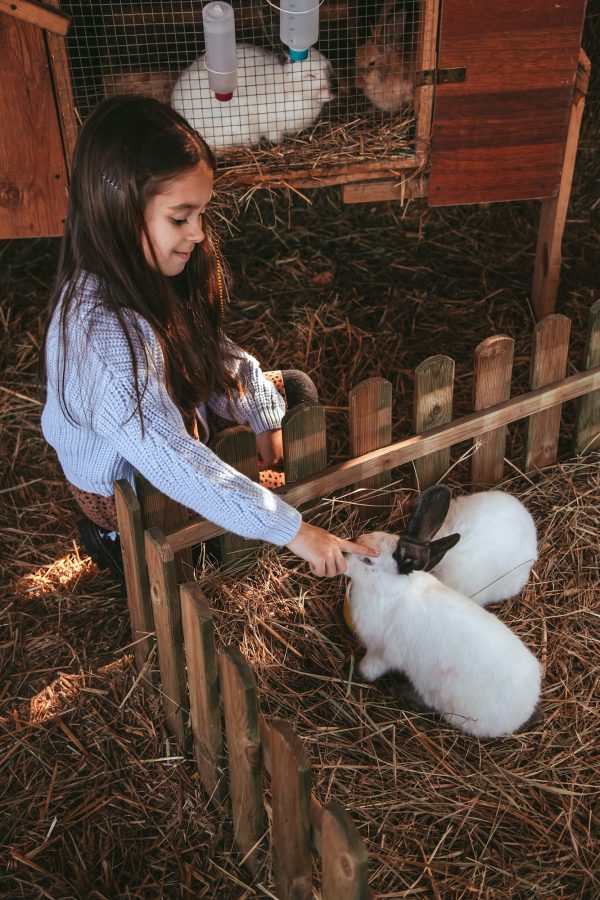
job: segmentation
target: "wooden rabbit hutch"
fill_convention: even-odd
[[[279,38],[280,4],[265,0],[233,0],[237,39],[268,59],[272,72],[241,113],[249,118],[276,116],[281,141],[219,147],[220,183],[301,187],[340,184],[346,203],[423,197],[431,206],[531,199],[543,201],[531,299],[538,318],[553,311],[560,267],[560,251],[590,64],[580,46],[586,0],[483,3],[464,0],[321,0],[318,55],[325,57],[326,74],[307,75],[290,104],[303,111],[299,132],[284,98],[283,111],[270,104],[280,87],[288,51]],[[204,51],[200,0],[122,0],[0,1],[0,117],[0,237],[59,235],[63,226],[70,159],[79,124],[104,96],[138,90],[174,103],[179,78]],[[189,90],[177,106],[183,114],[218,135],[218,128]],[[220,104],[220,119],[229,115],[228,104]],[[252,81],[252,68],[237,74]]]

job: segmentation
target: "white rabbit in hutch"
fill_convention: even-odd
[[[392,670],[403,672],[411,682],[424,708],[435,712],[452,725],[475,737],[498,737],[522,729],[537,713],[541,683],[541,667],[536,658],[520,639],[495,616],[468,598],[439,581],[431,571],[460,539],[460,535],[452,534],[429,543],[422,542],[417,563],[399,548],[399,537],[382,532],[361,535],[357,540],[380,551],[378,558],[347,554],[347,575],[350,579],[349,606],[356,631],[367,651],[359,665],[360,675],[368,681],[373,681]],[[447,491],[435,489],[415,509],[414,522],[426,528],[426,519],[439,517],[438,507],[447,504]],[[398,558],[404,564],[405,574],[398,574]]]
[[[331,84],[331,64],[318,50],[310,49],[307,60],[296,62],[282,62],[276,54],[255,45],[239,44],[237,48],[238,83],[232,99],[225,103],[218,101],[210,89],[203,56],[182,72],[173,89],[171,103],[203,136],[212,147],[255,146],[264,138],[275,143],[282,141],[287,134],[292,134],[310,126],[319,116],[324,105],[332,99]]]

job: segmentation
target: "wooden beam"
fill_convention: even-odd
[[[0,12],[34,25],[51,33],[66,36],[72,23],[70,17],[62,11],[54,9],[44,4],[27,0],[0,0]]]
[[[600,366],[569,377],[557,384],[543,387],[481,411],[469,414],[452,422],[365,455],[333,466],[321,475],[312,477],[276,491],[291,505],[297,505],[346,487],[356,481],[364,479],[420,458],[428,454],[453,445],[578,397],[600,388]],[[222,533],[223,529],[199,517],[188,524],[167,534],[166,539],[175,552]]]

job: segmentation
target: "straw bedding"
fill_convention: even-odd
[[[316,794],[322,802],[335,797],[350,810],[369,848],[371,887],[386,897],[587,898],[600,894],[598,847],[599,740],[598,735],[598,531],[600,491],[599,454],[571,460],[573,404],[565,406],[559,465],[528,478],[519,472],[523,425],[511,427],[504,487],[526,501],[540,529],[540,557],[530,583],[519,597],[494,610],[531,646],[544,665],[544,720],[533,731],[501,740],[478,742],[399,705],[393,677],[375,686],[361,684],[353,670],[361,649],[341,621],[342,580],[315,580],[286,552],[267,548],[244,576],[197,572],[211,598],[219,640],[239,642],[256,672],[262,709],[290,720],[310,750]],[[255,884],[236,865],[230,820],[223,810],[208,809],[192,764],[182,759],[165,729],[160,703],[135,680],[126,607],[111,581],[80,553],[74,538],[77,512],[41,434],[34,374],[46,299],[56,262],[56,240],[0,243],[0,302],[2,381],[0,393],[2,635],[0,641],[0,848],[0,895],[14,897],[273,897],[271,872],[265,870]],[[457,361],[456,414],[469,407],[473,350],[480,340],[500,331],[516,338],[514,393],[526,389],[532,320],[527,301],[536,239],[537,204],[529,203],[430,211],[421,206],[342,207],[335,190],[308,196],[238,198],[234,230],[225,240],[237,283],[228,332],[259,355],[266,367],[296,365],[313,375],[327,409],[330,462],[345,457],[347,389],[364,377],[383,374],[394,386],[394,440],[410,433],[413,367],[431,353],[447,353]],[[590,97],[567,227],[558,310],[573,320],[571,372],[580,364],[589,307],[598,295],[594,263],[597,252],[598,92]],[[340,502],[323,501],[312,515],[342,535],[357,532],[353,504],[366,498],[348,497]],[[409,470],[395,473],[395,504],[387,527],[401,527],[414,490]],[[460,462],[447,477],[459,489],[467,488],[468,466]],[[588,32],[597,44],[593,17]]]

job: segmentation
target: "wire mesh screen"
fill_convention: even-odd
[[[318,38],[304,61],[291,61],[289,49],[280,39],[281,0],[233,0],[237,62],[237,86],[230,101],[218,100],[209,84],[204,55],[206,49],[201,2],[178,0],[158,2],[103,2],[99,0],[76,0],[60,4],[72,16],[72,25],[65,44],[63,61],[54,56],[57,88],[66,129],[75,127],[107,95],[140,91],[170,103],[183,114],[217,152],[220,167],[243,173],[277,174],[302,171],[329,174],[378,161],[414,157],[419,125],[419,98],[424,70],[431,66],[435,37],[437,0],[320,0]]]

